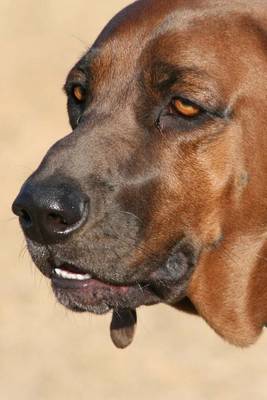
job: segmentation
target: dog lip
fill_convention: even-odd
[[[72,310],[77,311],[75,307],[79,304],[78,311],[84,311],[91,307],[91,311],[99,314],[99,307],[105,305],[110,309],[116,307],[118,303],[127,308],[131,306],[135,308],[143,304],[155,304],[161,301],[154,291],[151,285],[147,283],[119,284],[108,282],[91,275],[77,267],[69,264],[62,264],[57,266],[53,266],[50,277],[53,291],[60,302]],[[75,273],[78,279],[71,279],[75,277]],[[94,309],[96,306],[97,312]]]
[[[102,284],[106,287],[115,288],[123,288],[121,287],[129,288],[134,287],[139,284],[143,283],[137,282],[126,283],[122,282],[114,282],[116,281],[106,279],[103,277],[100,278],[90,271],[82,268],[70,262],[61,261],[49,259],[48,261],[50,268],[50,273],[47,275],[51,280],[59,282],[64,280],[65,281],[73,282],[74,281],[84,281],[85,284],[88,281],[93,280]],[[144,283],[147,287],[147,282]]]
[[[56,288],[65,289],[74,289],[72,290],[79,289],[84,289],[89,286],[89,284],[91,280],[91,278],[83,280],[75,279],[67,279],[59,276],[54,272],[53,271],[51,278],[52,285],[56,287]]]
[[[109,288],[119,292],[124,293],[132,286],[128,285],[115,285],[111,283],[104,281],[92,276],[88,271],[85,271],[71,264],[65,263],[57,267],[57,266],[52,267],[51,278],[52,284],[56,287],[64,289],[84,289],[89,286],[99,286],[104,289]]]
[[[84,290],[88,289],[88,290],[92,289],[103,290],[111,290],[118,293],[122,295],[127,293],[129,289],[134,286],[119,285],[115,285],[104,282],[98,279],[93,278],[81,279],[71,279],[60,276],[53,270],[51,278],[52,284],[55,288],[59,289],[72,290]]]

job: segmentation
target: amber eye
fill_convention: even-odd
[[[175,99],[172,104],[172,108],[173,108],[175,112],[177,112],[183,116],[190,118],[198,116],[201,112],[201,108],[196,105],[195,105],[190,102],[183,100],[179,99]]]
[[[73,91],[73,95],[75,99],[79,102],[84,102],[86,98],[86,94],[85,90],[82,86],[78,85],[76,86],[74,86]]]

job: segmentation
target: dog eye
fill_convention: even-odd
[[[210,111],[194,102],[186,99],[182,97],[174,97],[162,110],[156,122],[156,127],[162,132],[187,132],[197,128],[209,120],[210,116],[214,114],[215,117],[215,113]]]
[[[76,101],[80,103],[83,103],[85,101],[86,97],[86,92],[84,88],[80,85],[75,85],[72,90],[72,94]]]
[[[184,117],[191,118],[192,118],[196,117],[200,115],[202,111],[200,107],[193,103],[187,100],[181,99],[174,99],[171,103],[171,113],[175,113]]]

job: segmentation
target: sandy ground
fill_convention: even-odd
[[[0,400],[48,400],[96,399],[123,400],[128,399],[181,400],[224,400],[267,399],[267,333],[249,350],[236,349],[225,343],[212,332],[201,319],[179,313],[164,306],[140,309],[137,335],[135,342],[128,350],[120,351],[114,349],[109,338],[109,317],[72,314],[56,303],[51,293],[49,284],[34,268],[25,250],[24,241],[16,220],[10,212],[10,205],[21,184],[36,166],[48,147],[58,138],[69,132],[64,98],[61,88],[68,70],[94,39],[101,28],[114,13],[129,2],[121,0],[103,0],[92,2],[83,0],[47,1],[26,0],[22,1],[0,0],[1,85],[0,179],[1,183],[0,212],[1,273],[0,286]]]

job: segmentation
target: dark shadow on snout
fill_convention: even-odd
[[[12,210],[18,217],[25,236],[35,242],[42,244],[54,244],[68,237],[73,233],[81,228],[87,220],[89,214],[90,200],[79,188],[79,186],[72,181],[66,178],[54,177],[53,176],[41,182],[34,182],[29,179],[23,186],[12,206]]]

